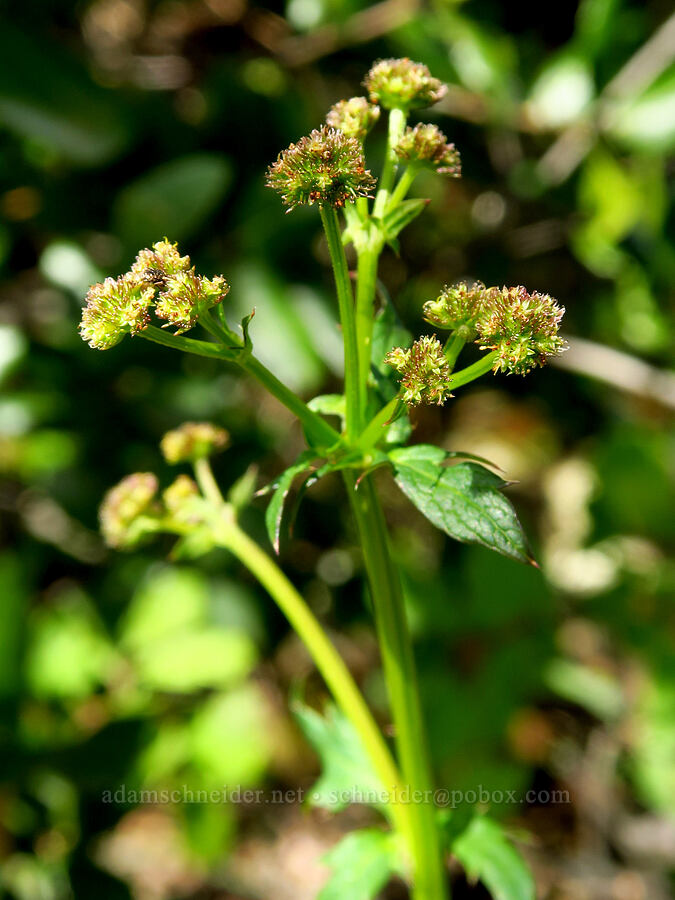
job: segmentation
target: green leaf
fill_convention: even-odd
[[[265,520],[269,538],[277,555],[280,551],[283,515],[285,502],[294,480],[297,475],[309,469],[309,464],[317,455],[312,451],[305,451],[294,464],[285,470],[273,485],[274,493],[266,511]]]
[[[334,870],[334,874],[319,894],[317,900],[372,900],[399,869],[401,855],[395,835],[371,829],[366,829],[350,833],[323,857],[323,862]]]
[[[309,409],[321,415],[334,416],[339,417],[343,428],[346,412],[346,403],[344,394],[327,394],[317,396],[308,402]]]
[[[470,877],[481,881],[490,892],[494,900],[535,900],[535,887],[533,877],[521,856],[505,836],[499,824],[486,817],[475,817],[468,826],[453,843],[451,849]]]
[[[163,164],[149,171],[123,189],[117,197],[114,212],[115,228],[131,248],[145,246],[166,236],[179,241],[192,236],[219,204],[231,180],[230,164],[219,154],[199,153],[181,157]]]
[[[367,803],[373,806],[379,806],[379,799],[384,796],[384,788],[373,768],[358,735],[349,721],[334,705],[327,705],[324,716],[296,700],[293,706],[293,712],[304,735],[320,757],[322,764],[322,774],[312,788],[309,798],[310,805],[338,811],[345,808],[351,802]]]
[[[397,204],[395,208],[385,214],[382,220],[382,230],[386,241],[390,243],[395,240],[398,234],[418,216],[428,206],[428,201],[424,199],[409,199]]]
[[[500,491],[508,484],[492,471],[474,463],[463,463],[450,467],[444,465],[449,456],[445,451],[429,444],[390,450],[389,457],[393,464],[397,484],[418,509],[435,525],[451,537],[467,543],[476,543],[521,562],[533,563],[521,526],[510,502]]]

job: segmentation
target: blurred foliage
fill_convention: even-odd
[[[540,7],[492,2],[301,0],[261,7],[242,0],[81,0],[2,6],[0,89],[0,380],[0,502],[1,508],[0,603],[0,891],[13,900],[197,896],[312,897],[317,888],[308,861],[340,837],[316,818],[312,849],[288,809],[234,803],[143,803],[132,790],[310,786],[317,767],[282,701],[291,683],[302,682],[309,703],[324,696],[304,656],[264,594],[224,552],[212,552],[201,567],[164,562],[160,548],[129,556],[106,552],[97,534],[96,507],[106,488],[132,469],[164,472],[157,444],[164,431],[187,419],[211,418],[229,429],[233,447],[215,466],[225,488],[258,462],[263,484],[296,458],[302,438],[276,404],[222,366],[130,340],[109,353],[92,353],[76,335],[79,307],[89,282],[127,268],[138,245],[165,236],[182,240],[201,271],[227,274],[237,315],[257,310],[251,331],[262,361],[306,396],[335,391],[341,363],[324,248],[312,210],[286,215],[261,178],[278,151],[319,123],[333,101],[353,94],[373,58],[400,54],[422,60],[451,86],[447,98],[430,113],[463,153],[463,180],[449,184],[421,176],[416,193],[433,201],[384,261],[382,277],[406,326],[419,333],[421,304],[443,284],[467,277],[549,291],[567,307],[566,332],[635,356],[658,370],[672,364],[672,151],[675,144],[674,19],[663,0],[594,0]],[[655,392],[621,391],[635,361],[624,355],[603,383],[558,369],[470,388],[440,410],[415,413],[416,437],[488,457],[504,469],[545,576],[482,550],[454,545],[432,530],[384,477],[382,486],[405,579],[437,772],[448,789],[568,790],[570,803],[492,803],[489,813],[538,836],[527,851],[543,896],[667,898],[675,843],[675,687],[674,638],[672,381]],[[311,489],[283,565],[336,636],[383,723],[388,717],[352,529],[337,477]],[[263,502],[246,513],[245,527],[265,542]],[[456,896],[485,896],[458,876]],[[369,154],[382,154],[382,131],[369,138]]]

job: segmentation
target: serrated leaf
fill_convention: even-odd
[[[383,785],[374,771],[357,733],[347,718],[334,705],[328,705],[323,716],[299,701],[293,705],[293,712],[304,735],[320,757],[322,765],[322,773],[309,794],[310,805],[338,811],[348,806],[350,802],[366,803],[376,807],[385,794]]]
[[[535,900],[535,886],[533,878],[524,860],[507,838],[499,824],[486,817],[476,817],[453,843],[451,849],[470,877],[481,881],[488,889],[494,900]]]
[[[309,468],[309,463],[316,457],[312,451],[305,451],[292,466],[286,469],[274,483],[274,492],[265,514],[266,526],[269,538],[277,554],[279,553],[284,509],[285,502],[295,477]]]
[[[322,861],[334,870],[334,874],[318,895],[317,900],[372,900],[400,868],[400,853],[396,838],[393,834],[370,829],[365,829],[350,833],[325,855]]]
[[[507,483],[495,473],[475,463],[462,463],[448,468],[443,465],[449,456],[445,451],[429,444],[390,450],[389,457],[393,465],[397,484],[416,507],[435,525],[451,537],[464,542],[478,544],[521,562],[533,563],[521,525],[510,502],[500,491]]]
[[[415,219],[428,206],[428,201],[424,199],[409,199],[397,204],[395,208],[385,214],[382,220],[382,230],[386,241],[389,242],[393,241],[401,231]]]

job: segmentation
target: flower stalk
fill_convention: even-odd
[[[564,311],[549,295],[524,289],[461,283],[444,287],[437,298],[424,304],[423,315],[429,325],[448,334],[442,343],[436,335],[424,335],[405,347],[388,347],[383,361],[393,369],[384,390],[376,392],[371,372],[378,264],[386,242],[394,244],[398,232],[424,205],[414,202],[394,224],[388,214],[400,205],[422,167],[455,179],[461,172],[459,153],[435,125],[406,126],[409,111],[436,103],[446,90],[424,65],[405,58],[378,60],[363,81],[369,96],[340,101],[329,111],[326,124],[288,147],[268,169],[267,185],[277,191],[289,211],[300,205],[318,206],[332,266],[344,347],[344,407],[340,396],[326,414],[344,413],[344,432],[337,432],[256,358],[248,331],[252,314],[241,322],[242,336],[229,327],[223,302],[230,288],[224,276],[205,277],[165,239],[140,252],[128,273],[90,288],[79,331],[92,346],[105,351],[130,334],[176,350],[240,366],[299,419],[311,450],[302,456],[313,476],[341,469],[359,535],[395,732],[396,763],[346,665],[305,602],[273,560],[237,525],[234,507],[226,503],[209,464],[207,454],[226,447],[228,434],[206,423],[187,423],[166,435],[161,445],[168,462],[192,462],[196,481],[182,474],[159,497],[157,478],[149,472],[130,476],[106,495],[100,520],[109,544],[124,550],[162,529],[184,536],[201,529],[213,544],[228,548],[266,588],[308,649],[333,696],[354,727],[384,787],[394,792],[385,814],[407,846],[413,900],[447,900],[449,889],[441,831],[431,798],[434,782],[399,571],[392,555],[387,527],[372,473],[373,467],[396,460],[384,452],[385,429],[408,408],[448,402],[455,390],[492,371],[525,374],[565,348],[557,330]],[[376,181],[365,165],[363,143],[380,116],[380,106],[389,112],[385,160],[371,211]],[[488,353],[472,364],[455,372],[460,354],[469,341]],[[343,246],[350,239],[357,253],[356,287],[354,292]],[[182,335],[198,324],[208,333],[207,341]],[[304,462],[286,472],[285,491]],[[403,786],[414,793],[410,804],[400,800]],[[269,539],[278,547],[277,520]],[[347,222],[343,233],[340,212]]]

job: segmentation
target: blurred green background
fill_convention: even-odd
[[[408,54],[450,84],[448,96],[428,113],[463,153],[462,181],[420,178],[413,193],[433,198],[427,212],[403,236],[401,256],[385,253],[381,275],[408,327],[419,333],[421,304],[446,283],[467,277],[550,292],[568,309],[564,325],[572,348],[559,365],[523,378],[483,379],[445,406],[415,414],[416,438],[486,456],[503,467],[544,571],[539,574],[483,550],[452,544],[417,515],[385,477],[381,484],[406,585],[439,784],[454,789],[537,791],[536,801],[493,805],[490,812],[508,823],[536,874],[541,899],[667,900],[675,866],[675,642],[673,545],[672,316],[675,251],[669,240],[675,124],[675,19],[666,0],[590,0],[533,7],[499,2],[299,0],[265,6],[242,0],[46,0],[2,4],[0,36],[0,516],[0,895],[17,900],[215,898],[310,900],[327,874],[318,858],[342,833],[372,815],[356,808],[332,818],[294,804],[146,804],[103,792],[145,788],[308,787],[319,767],[288,714],[288,691],[301,691],[319,706],[325,693],[299,643],[263,592],[225,552],[172,565],[167,542],[129,555],[107,552],[97,533],[97,506],[105,490],[131,470],[169,474],[156,446],[163,432],[187,419],[213,419],[232,433],[232,448],[215,463],[224,487],[257,462],[262,485],[295,458],[303,438],[284,410],[232,370],[130,339],[111,352],[93,352],[77,336],[79,310],[89,282],[126,269],[138,248],[167,234],[207,273],[226,273],[234,319],[257,307],[251,335],[261,359],[307,398],[338,386],[342,354],[316,210],[285,215],[277,197],[263,187],[264,168],[286,145],[320,123],[332,102],[355,93],[373,58]],[[332,633],[383,725],[389,718],[351,522],[338,476],[310,490],[282,564]],[[246,528],[266,544],[261,500],[245,517]],[[384,144],[381,129],[368,141],[369,164],[378,169]],[[455,897],[487,897],[457,871]],[[546,801],[553,790],[569,791],[569,803]]]

